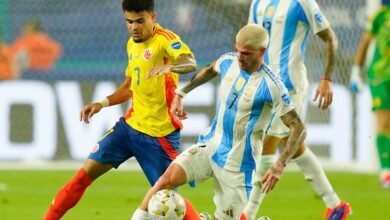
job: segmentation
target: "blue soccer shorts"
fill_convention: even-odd
[[[121,164],[131,157],[135,157],[145,174],[150,184],[153,186],[158,179],[165,171],[169,165],[176,157],[180,153],[179,149],[180,141],[180,130],[177,130],[164,137],[153,137],[144,133],[137,131],[127,124],[123,117],[121,117],[114,127],[109,130],[96,145],[90,154],[88,158],[99,162],[103,164],[111,164],[114,168],[118,168],[120,164]]]

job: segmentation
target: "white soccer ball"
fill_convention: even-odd
[[[165,189],[159,191],[153,195],[148,204],[148,212],[152,220],[183,220],[186,210],[185,204],[184,200],[180,194],[173,190]]]

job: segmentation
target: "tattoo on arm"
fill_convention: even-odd
[[[303,142],[306,137],[306,130],[304,125],[300,119],[296,111],[294,110],[293,110],[281,116],[281,119],[286,126],[290,128],[290,135],[287,140],[284,148],[278,160],[283,166],[286,166],[288,162],[294,155],[299,147]]]
[[[335,64],[335,58],[338,45],[338,41],[336,36],[332,28],[328,28],[318,33],[318,36],[324,41],[325,45],[325,58],[326,56],[325,62],[324,77],[331,79],[331,76],[333,72]]]
[[[214,69],[215,62],[209,64],[203,68],[195,75],[192,78],[182,89],[183,92],[186,93],[190,92],[190,91],[199,86],[207,82],[213,78],[218,75],[218,71],[217,73]]]
[[[175,63],[171,65],[171,71],[176,73],[183,74],[195,71],[197,66],[196,61],[190,54],[182,54],[178,56]]]

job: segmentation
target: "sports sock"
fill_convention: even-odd
[[[131,219],[132,220],[149,220],[150,218],[148,212],[139,208],[134,212],[134,213]]]
[[[377,138],[377,147],[380,164],[381,175],[387,174],[390,170],[390,137],[384,134],[378,134],[376,140]]]
[[[260,173],[261,177],[263,177],[267,171],[272,165],[275,161],[275,155],[262,155],[260,161]]]
[[[321,196],[327,208],[333,208],[337,207],[340,203],[340,199],[334,191],[329,181],[326,176],[324,171],[320,163],[313,153],[307,147],[304,153],[291,161],[294,161],[304,174],[305,178],[311,185],[317,194]]]
[[[250,194],[249,199],[249,200],[243,211],[246,217],[246,219],[254,219],[262,202],[264,198],[265,194],[261,192],[261,187],[262,185],[260,181],[259,184],[254,183],[253,186],[253,188]]]
[[[43,220],[56,220],[60,219],[63,215],[79,201],[86,189],[93,181],[88,175],[82,167],[71,180],[61,189],[53,200]]]
[[[193,206],[189,200],[185,199],[184,198],[186,207],[186,212],[184,218],[184,220],[200,220],[199,214]]]

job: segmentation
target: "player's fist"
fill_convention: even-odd
[[[89,119],[95,114],[99,112],[102,108],[102,104],[98,102],[90,104],[89,104],[83,107],[83,108],[80,112],[80,121],[84,121],[85,123],[89,123]]]
[[[353,93],[357,93],[361,91],[363,87],[363,83],[360,74],[361,70],[359,66],[357,65],[353,65],[351,70],[351,74],[349,84],[350,88]]]

